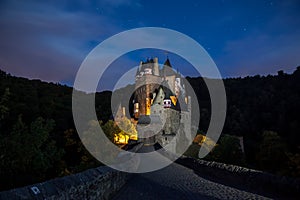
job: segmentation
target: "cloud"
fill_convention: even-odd
[[[176,12],[170,13],[169,18],[163,17],[163,6],[156,9],[157,13],[153,15],[145,10],[139,1],[129,0],[118,0],[114,1],[106,0],[81,1],[55,0],[49,2],[29,0],[25,1],[7,0],[1,2],[0,11],[0,68],[14,75],[40,79],[50,81],[67,83],[72,85],[76,73],[82,61],[95,46],[110,36],[131,27],[150,25],[155,26],[159,25],[165,20],[176,19]],[[202,10],[207,12],[207,17],[199,19],[207,27],[207,31],[196,26],[200,15],[193,15],[192,27],[184,23],[176,22],[172,28],[180,30],[197,38],[212,48],[211,53],[222,74],[226,76],[242,76],[258,74],[276,73],[278,69],[293,70],[299,63],[298,55],[300,44],[299,14],[294,7],[299,6],[296,2],[282,5],[277,5],[278,9],[271,12],[269,8],[262,7],[263,11],[257,11],[262,15],[254,19],[253,12],[246,12],[242,16],[243,9],[232,9],[230,4],[224,7],[229,9],[220,9],[220,15],[210,15],[209,7]],[[145,40],[151,41],[154,37],[144,34],[135,36],[128,40],[124,40],[117,44],[125,46],[129,43],[144,44]],[[128,58],[127,63],[135,63],[142,58],[137,56]],[[156,56],[164,58],[163,53],[148,55],[143,57]],[[180,69],[181,65],[173,63],[178,66],[180,71],[190,73],[186,68]],[[246,32],[238,32],[245,26],[249,23]],[[174,3],[174,10],[183,8]],[[166,42],[162,39],[157,39],[162,45]],[[214,33],[215,27],[222,31]],[[188,48],[183,43],[181,48]],[[143,2],[146,9],[148,4]],[[186,11],[181,14],[186,16]],[[206,19],[210,19],[208,24]]]
[[[39,78],[48,81],[58,82],[62,81],[64,82],[73,81],[74,76],[82,61],[91,49],[102,40],[111,35],[118,32],[119,28],[113,24],[114,20],[92,12],[66,10],[62,4],[58,6],[45,3],[33,2],[29,1],[19,2],[12,1],[3,5],[1,12],[0,24],[1,28],[0,33],[0,65],[1,69],[18,76],[25,76],[31,78]]]

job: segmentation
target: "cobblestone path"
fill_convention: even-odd
[[[122,199],[135,200],[139,199],[146,200],[173,199],[171,200],[198,199],[268,199],[265,197],[261,196],[234,188],[210,181],[194,173],[194,171],[178,164],[174,163],[167,167],[157,171],[153,172],[139,174],[135,174],[114,198],[116,200]]]

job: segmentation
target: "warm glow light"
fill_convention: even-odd
[[[170,98],[173,104],[176,106],[177,100],[178,99],[174,96],[170,96]]]
[[[137,141],[138,140],[138,136],[136,135],[131,135],[130,138],[130,140],[134,140]]]
[[[127,135],[125,135],[121,133],[117,134],[115,134],[114,139],[114,143],[117,144],[128,144],[129,136]]]
[[[146,98],[146,115],[150,115],[151,111],[150,106],[151,106],[151,102],[150,98]]]

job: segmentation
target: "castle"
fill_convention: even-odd
[[[131,116],[131,121],[136,124],[137,134],[138,134],[136,139],[128,138],[135,141],[138,137],[138,142],[142,142],[146,145],[159,144],[164,148],[167,144],[170,151],[175,152],[180,148],[178,144],[186,145],[183,141],[191,141],[191,98],[186,95],[185,79],[183,79],[179,73],[174,71],[168,57],[161,68],[158,63],[158,58],[154,58],[152,59],[148,59],[144,62],[141,61],[136,73],[135,78],[134,94],[131,99],[129,107],[133,109],[127,113],[121,102],[117,109],[114,120],[117,124],[125,117]],[[120,138],[116,138],[116,142],[121,142]],[[177,143],[179,139],[181,143]]]
[[[141,62],[137,70],[135,78],[135,91],[133,101],[133,117],[137,122],[137,128],[139,140],[145,144],[152,144],[159,143],[162,147],[168,145],[175,153],[177,140],[184,138],[179,138],[183,136],[189,139],[191,130],[191,98],[186,95],[184,80],[179,73],[174,71],[168,57],[161,68],[158,63],[158,58],[153,58],[143,62]]]

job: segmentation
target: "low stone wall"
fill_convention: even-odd
[[[210,162],[187,157],[180,157],[176,162],[182,165],[194,170],[195,172],[203,177],[219,183],[240,189],[275,198],[292,198],[300,196],[300,180],[292,178],[274,175],[272,174],[256,170],[246,168],[238,166],[225,164],[216,162]]]
[[[48,199],[52,200],[81,199],[110,199],[113,195],[117,193],[120,188],[124,185],[129,178],[130,174],[122,172],[117,171],[105,166],[102,166],[97,168],[88,170],[80,173],[50,180],[45,182],[6,191],[0,193],[0,199],[18,200],[21,199]]]

